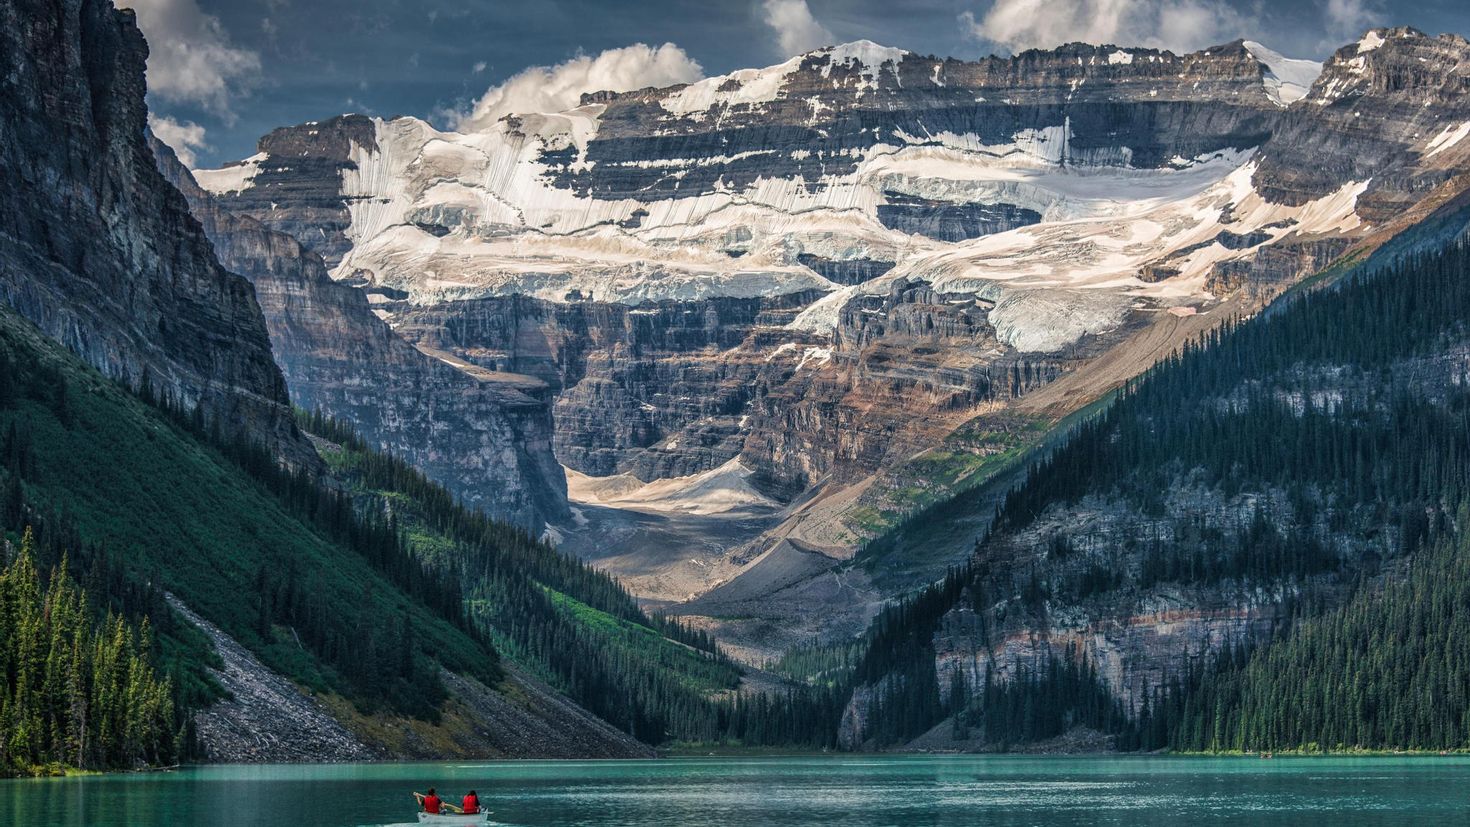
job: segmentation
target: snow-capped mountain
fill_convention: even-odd
[[[647,594],[670,601],[733,583],[798,540],[804,562],[781,589],[851,554],[856,543],[985,467],[985,458],[1095,398],[1226,315],[1253,312],[1290,285],[1460,190],[1470,131],[1470,44],[1458,37],[1375,29],[1319,66],[1243,41],[1191,53],[1077,44],[972,62],[933,58],[862,42],[812,52],[779,64],[667,88],[590,95],[569,112],[514,114],[476,132],[444,132],[419,119],[348,116],[273,131],[249,160],[195,174],[221,205],[292,235],[325,258],[336,279],[365,289],[379,314],[420,348],[496,372],[533,374],[552,386],[558,459],[582,475],[630,475],[631,484],[683,478],[706,496],[710,478],[745,486],[796,505],[692,562],[682,557]],[[942,454],[944,468],[914,469]]]

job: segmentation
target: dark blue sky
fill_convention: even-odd
[[[542,0],[538,3],[482,0],[116,0],[135,9],[156,55],[150,63],[150,101],[160,133],[191,139],[200,166],[251,155],[257,137],[275,127],[350,111],[427,116],[444,125],[447,111],[467,109],[491,87],[529,66],[548,65],[637,43],[676,43],[707,75],[777,62],[810,45],[865,38],[923,53],[968,58],[1079,39],[1188,49],[1241,37],[1258,40],[1290,56],[1321,58],[1372,24],[1411,25],[1432,32],[1470,33],[1470,5],[1460,0],[1425,0],[1409,5],[1357,0],[1264,3],[1257,0],[901,0]]]

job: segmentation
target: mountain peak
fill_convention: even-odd
[[[855,61],[869,67],[876,67],[889,62],[898,63],[911,53],[900,48],[886,46],[867,39],[863,39],[820,49],[807,53],[807,57],[829,53],[832,64],[843,64]]]

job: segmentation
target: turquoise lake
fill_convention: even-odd
[[[1470,824],[1470,758],[1448,757],[1275,759],[1166,757],[844,756],[801,758],[725,758],[590,762],[552,761],[417,763],[305,766],[208,766],[170,772],[0,782],[0,824],[22,827],[345,826],[414,823],[412,790],[434,785],[450,796],[475,787],[499,824],[598,827],[735,827],[739,825],[843,825],[847,827],[908,827],[912,825],[1164,825],[1168,824],[1393,825]]]

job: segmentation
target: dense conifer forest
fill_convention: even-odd
[[[1455,243],[1350,277],[1338,286],[1298,297],[1270,313],[1224,326],[1134,381],[1108,411],[1082,424],[1008,495],[976,551],[1085,496],[1121,501],[1140,514],[1164,516],[1164,494],[1182,481],[1211,491],[1283,491],[1292,513],[1257,516],[1232,534],[1183,525],[1130,560],[1054,534],[1044,559],[1093,558],[1066,577],[1047,569],[999,572],[973,563],[882,613],[873,625],[855,680],[872,688],[879,709],[865,735],[880,744],[904,742],[954,714],[957,727],[979,727],[997,744],[1047,737],[1075,724],[1112,732],[1122,748],[1249,749],[1470,748],[1467,702],[1467,527],[1461,506],[1470,490],[1470,249]],[[1205,666],[1146,692],[1140,708],[1124,709],[1111,701],[1089,666],[1069,651],[1040,664],[1016,664],[1016,684],[991,681],[967,692],[934,671],[933,635],[945,614],[967,601],[982,625],[997,600],[1031,614],[1042,627],[1050,599],[1124,598],[1161,584],[1285,588],[1285,618],[1270,641],[1230,647]],[[1355,547],[1334,540],[1348,535],[1365,538]]]
[[[15,554],[0,571],[0,775],[33,773],[67,767],[89,770],[137,767],[171,762],[180,754],[183,734],[175,712],[173,684],[156,669],[154,640],[146,619],[137,629],[122,617],[102,610],[102,604],[72,578],[65,560],[46,573],[38,570],[32,533],[27,531]]]
[[[188,755],[188,712],[219,696],[207,673],[210,649],[164,602],[164,589],[206,607],[223,582],[232,598],[211,612],[225,629],[299,684],[348,697],[357,707],[434,720],[447,693],[428,661],[496,684],[510,658],[620,728],[649,743],[727,743],[832,748],[853,689],[873,699],[863,738],[879,746],[901,744],[948,718],[957,733],[1002,746],[1051,737],[1078,725],[1110,733],[1124,749],[1455,748],[1470,738],[1466,675],[1464,502],[1470,494],[1470,396],[1463,358],[1470,340],[1470,253],[1455,244],[1296,299],[1276,313],[1229,324],[1156,367],[1032,467],[1026,481],[1008,495],[978,549],[1081,497],[1112,497],[1145,514],[1162,514],[1161,492],[1181,479],[1222,492],[1280,489],[1291,504],[1289,531],[1262,512],[1231,535],[1181,527],[1125,564],[1062,534],[1051,537],[1047,560],[1087,560],[1065,576],[1043,568],[1003,572],[972,562],[879,615],[860,645],[806,647],[773,667],[794,680],[784,693],[742,694],[739,670],[706,635],[643,611],[616,582],[513,527],[472,512],[402,461],[371,450],[347,428],[315,412],[298,414],[331,468],[331,481],[282,467],[256,446],[222,439],[213,424],[142,387],[134,398],[47,348],[11,319],[0,338],[0,510],[12,549],[4,580],[5,768],[12,773],[46,765],[104,768],[173,761]],[[1128,595],[1164,584],[1223,584],[1285,585],[1288,615],[1272,639],[1229,649],[1197,671],[1151,689],[1136,709],[1117,702],[1086,658],[1069,648],[976,686],[936,670],[933,637],[947,613],[966,602],[983,627],[997,599],[1044,620],[1050,600]],[[160,462],[183,480],[210,478],[222,525],[184,493],[135,490]],[[188,535],[191,550],[212,539],[224,581],[170,559]],[[1367,521],[1382,529],[1353,557],[1333,537]],[[275,553],[262,521],[289,527]],[[133,470],[116,480],[98,462]],[[240,548],[240,531],[263,544]]]

